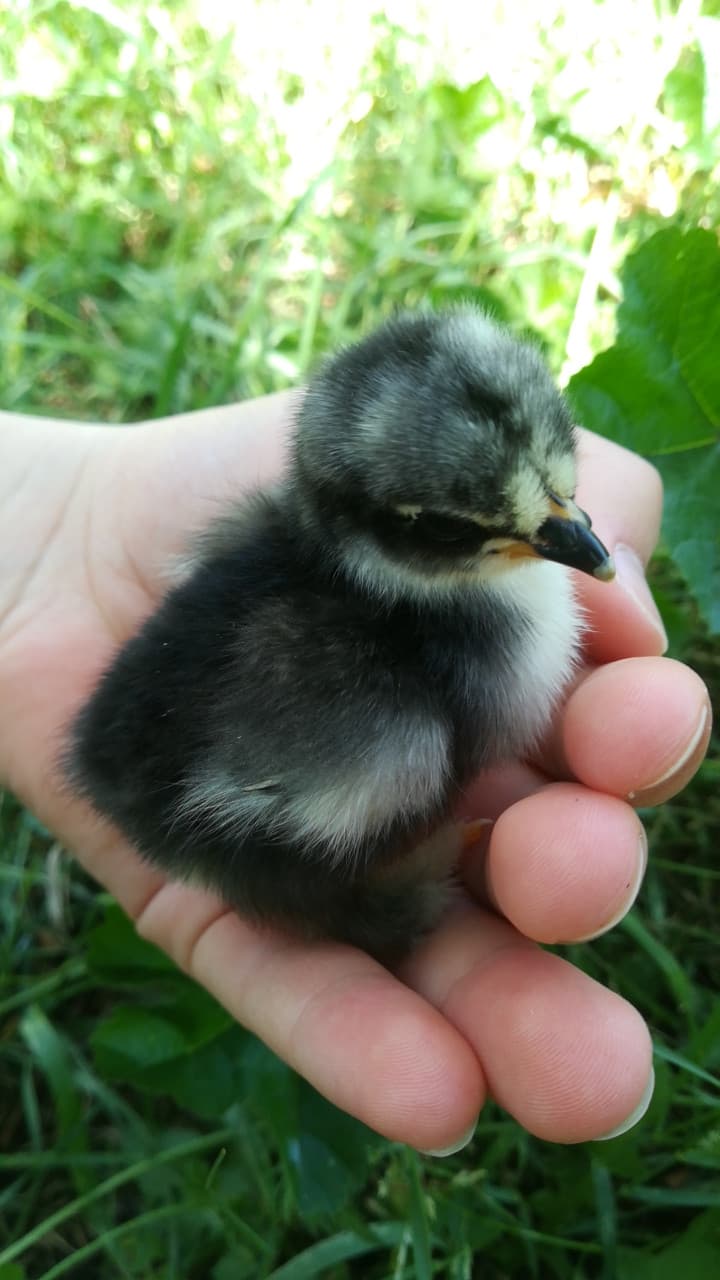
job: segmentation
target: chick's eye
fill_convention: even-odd
[[[415,527],[420,534],[436,542],[450,543],[464,541],[477,533],[477,528],[472,521],[431,512],[423,512],[416,517]]]
[[[473,554],[477,552],[486,534],[473,519],[423,509],[418,506],[395,507],[393,513],[385,512],[375,527],[393,542],[401,534],[403,547],[411,547],[418,551],[453,551],[465,554]]]
[[[575,501],[575,489],[571,492],[563,492],[560,488],[554,489],[551,487],[547,487],[547,496],[552,500],[563,506],[567,501]]]

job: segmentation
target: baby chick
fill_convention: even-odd
[[[447,887],[464,838],[452,812],[469,781],[484,767],[526,754],[539,739],[573,669],[580,627],[567,566],[608,580],[613,564],[574,500],[576,469],[572,419],[539,354],[473,308],[402,315],[327,361],[309,384],[297,414],[290,465],[281,487],[241,501],[199,540],[192,569],[118,654],[73,726],[67,766],[75,786],[157,867],[212,888],[242,915],[311,936],[342,939],[393,963],[434,924],[447,902]]]

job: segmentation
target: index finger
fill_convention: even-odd
[[[438,1010],[363,952],[332,942],[304,942],[269,928],[258,928],[227,909],[209,893],[169,883],[155,893],[135,920],[140,934],[166,949],[178,965],[208,989],[240,1023],[257,1035],[331,1101],[387,1137],[436,1154],[464,1145],[486,1097],[483,1071],[467,1040]]]

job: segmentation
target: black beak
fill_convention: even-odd
[[[542,557],[581,571],[604,581],[610,581],[616,574],[611,556],[605,547],[591,530],[589,517],[573,504],[572,514],[551,516],[541,526],[533,543],[534,550]]]

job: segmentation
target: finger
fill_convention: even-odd
[[[483,771],[466,790],[457,811],[457,816],[461,819],[484,818],[494,820],[513,804],[547,785],[548,777],[540,768],[524,762],[514,761],[505,765],[497,766]]]
[[[168,950],[178,964],[204,985],[240,1023],[250,1029],[330,1100],[382,1134],[424,1150],[439,1152],[466,1140],[485,1098],[485,1083],[477,1059],[461,1034],[434,1008],[362,952],[336,944],[306,944],[244,922],[211,895],[170,884],[150,901],[137,922],[140,934]]]
[[[662,507],[662,488],[659,473],[640,456],[584,430],[579,435],[579,474],[578,503],[591,514],[594,528],[614,556],[618,576],[612,584],[601,583],[585,575],[575,574],[578,598],[586,611],[590,625],[586,637],[586,652],[593,662],[606,662],[623,657],[664,653],[667,643],[661,619],[645,580],[644,569],[658,540]]]
[[[526,795],[549,779],[582,779],[592,788],[632,799],[636,804],[657,803],[680,791],[696,770],[704,755],[711,730],[709,697],[705,685],[693,671],[677,661],[664,658],[636,658],[618,661],[599,668],[586,666],[577,672],[564,703],[558,709],[545,738],[534,753],[530,768],[537,785],[526,785]],[[532,781],[525,772],[525,783]]]
[[[71,838],[66,841],[70,848],[80,850],[74,855],[86,871],[104,887],[132,919],[136,919],[155,895],[167,885],[166,876],[142,860],[134,849],[125,843],[110,825],[91,817],[86,821],[83,817],[81,827],[75,821],[72,828],[83,832],[80,839]]]
[[[105,824],[89,819],[84,822],[83,865],[108,888],[135,922],[140,934],[166,951],[178,965],[206,987],[238,1021],[260,1037],[332,1101],[387,1137],[438,1154],[464,1144],[486,1097],[482,1070],[464,1040],[436,1011],[363,953],[333,944],[304,945],[274,931],[255,928],[232,913],[214,895],[167,881],[149,867]]]
[[[496,820],[484,857],[482,851],[464,861],[464,880],[471,890],[494,905],[523,935],[546,944],[589,939],[612,928],[630,909],[639,889],[646,865],[647,845],[642,826],[631,807],[616,798],[596,793],[575,784],[555,783],[515,803]]]
[[[655,467],[637,454],[590,431],[580,430],[578,434],[578,482],[577,500],[581,508],[588,510],[600,537],[613,545],[618,541],[635,549],[643,564],[647,563],[656,546],[659,535],[662,510],[662,482]]]
[[[632,1006],[561,959],[522,940],[508,924],[479,910],[466,910],[433,935],[414,956],[404,972],[409,982],[441,1011],[475,1049],[493,1097],[531,1133],[550,1141],[572,1143],[605,1136],[639,1118],[650,1099],[652,1086],[651,1043],[645,1024]]]
[[[593,671],[573,690],[562,717],[560,748],[565,766],[572,776],[594,790],[630,799],[637,807],[660,803],[682,789],[697,769],[705,754],[711,731],[711,709],[706,687],[694,671],[675,661],[658,658],[632,658]]]

